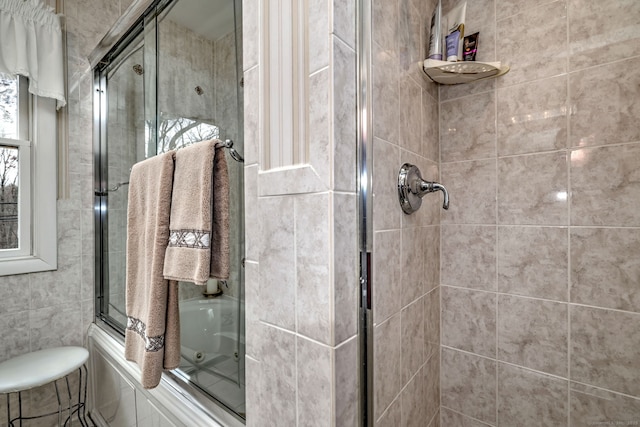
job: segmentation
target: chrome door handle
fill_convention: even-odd
[[[449,194],[444,186],[436,182],[426,181],[422,179],[420,170],[417,166],[406,163],[400,168],[398,179],[398,185],[399,201],[402,209],[406,214],[410,214],[418,210],[422,203],[422,198],[429,193],[438,191],[442,191],[444,196],[443,209],[447,210],[449,207]]]

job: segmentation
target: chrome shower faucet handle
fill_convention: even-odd
[[[420,171],[417,166],[406,163],[400,169],[398,177],[398,189],[399,201],[402,209],[405,214],[411,214],[419,209],[422,203],[422,198],[428,193],[442,191],[444,196],[443,209],[447,210],[449,207],[449,194],[444,186],[436,182],[426,181],[422,179]]]

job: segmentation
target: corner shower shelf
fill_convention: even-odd
[[[448,85],[467,83],[483,79],[499,77],[509,71],[509,66],[503,65],[499,62],[490,62],[468,61],[452,62],[426,59],[423,64],[423,70],[429,79],[439,84]]]

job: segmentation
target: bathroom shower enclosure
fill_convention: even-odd
[[[182,353],[180,368],[172,372],[173,377],[209,395],[242,420],[245,414],[244,341],[244,229],[243,126],[241,64],[241,0],[159,0],[147,3],[147,11],[125,28],[111,46],[98,46],[91,56],[96,58],[94,70],[95,205],[96,237],[96,314],[99,324],[123,334],[126,326],[125,299],[125,263],[128,180],[132,165],[150,157],[200,141],[216,138],[225,141],[230,181],[230,278],[224,282],[211,280],[207,288],[180,282]],[[218,288],[223,293],[214,298]]]

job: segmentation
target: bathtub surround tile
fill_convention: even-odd
[[[399,21],[398,24],[398,41],[399,39],[398,53],[401,77],[401,81],[407,82],[411,81],[424,88],[425,80],[421,64],[427,56],[427,46],[425,40],[425,31],[428,31],[424,24],[425,20],[421,14],[421,8],[414,5],[412,1],[407,1],[403,0],[399,1],[398,10]],[[410,103],[414,106],[419,104]],[[419,117],[421,113],[417,110]],[[403,103],[407,103],[405,99]]]
[[[508,426],[525,425],[529,426],[538,425],[549,427],[555,426],[560,427],[566,427],[568,422],[567,415],[568,397],[569,389],[567,380],[563,380],[529,371],[521,368],[500,363],[498,367],[498,424]]]
[[[567,301],[568,259],[568,228],[541,227],[498,226],[498,288],[500,292],[562,301]]]
[[[328,193],[298,196],[295,201],[295,231],[296,275],[297,284],[296,297],[297,332],[301,334],[326,344],[332,344],[333,338],[333,323],[331,317],[333,306],[331,295],[330,239],[326,239],[326,232],[329,228],[330,216],[330,202]]]
[[[309,73],[311,74],[320,69],[329,65],[329,45],[330,41],[329,14],[329,2],[333,0],[308,0],[308,6],[307,17],[308,51],[314,53],[308,56],[309,66]]]
[[[307,161],[313,168],[313,170],[319,180],[323,190],[330,189],[332,179],[331,162],[332,150],[330,144],[331,134],[329,110],[328,106],[331,98],[331,86],[329,69],[323,69],[309,77],[309,84],[308,88],[309,94],[307,132],[309,156]]]
[[[439,89],[440,91],[440,102],[450,101],[450,100],[473,95],[489,92],[494,93],[496,86],[496,79],[479,80],[470,83],[458,85],[440,85]]]
[[[396,427],[401,426],[402,418],[402,414],[401,399],[399,398],[394,401],[380,417],[376,422],[376,427]]]
[[[400,151],[397,146],[378,138],[374,138],[373,145],[373,201],[373,211],[377,213],[373,218],[373,230],[395,229],[400,227],[402,211],[399,206],[397,185],[398,173],[401,166]]]
[[[425,406],[426,420],[431,419],[437,415],[440,405],[440,356],[438,352],[429,358],[423,370],[423,378],[425,390],[425,396],[422,404]]]
[[[496,159],[441,164],[441,182],[448,190],[452,197],[449,210],[441,212],[441,223],[446,224],[455,223],[478,224],[494,224],[496,220]],[[473,184],[481,183],[482,185]]]
[[[425,295],[423,299],[424,303],[424,333],[425,337],[424,341],[425,345],[424,354],[425,360],[435,355],[439,360],[440,336],[440,319],[441,315],[440,306],[440,299],[441,287],[437,287]]]
[[[400,100],[399,144],[402,148],[408,151],[419,154],[422,152],[421,128],[421,119],[422,113],[421,109],[415,107],[421,105],[421,88],[409,78],[404,77],[400,79]]]
[[[573,228],[571,232],[571,297],[573,302],[589,305],[629,311],[640,312],[640,296],[637,290],[640,278],[640,229],[627,228],[623,229]]]
[[[269,402],[262,400],[262,395],[266,393],[265,387],[263,382],[262,373],[262,364],[248,355],[245,359],[246,378],[251,380],[254,386],[248,386],[246,389],[245,401],[246,409],[246,423],[247,427],[258,427],[262,421],[261,418],[265,406],[267,406]]]
[[[640,37],[637,31],[637,18],[640,14],[640,3],[634,0],[620,0],[614,3],[594,1],[568,0],[570,66],[571,70],[579,69],[636,56],[640,42]]]
[[[510,71],[497,80],[498,87],[502,87],[552,76],[567,72],[567,20],[566,1],[562,0],[526,10],[516,15],[497,21],[496,52],[496,57],[510,66]]]
[[[399,99],[400,92],[399,87],[399,70],[396,52],[381,47],[374,43],[373,48],[372,68],[373,78],[372,97],[373,107],[373,128],[374,136],[384,139],[395,144],[399,143],[400,104]],[[395,4],[395,0],[390,1],[386,0],[376,0],[376,3]]]
[[[420,297],[423,293],[424,269],[424,256],[425,246],[430,242],[425,242],[422,238],[422,234],[417,229],[409,228],[402,230],[402,248],[401,252],[402,268],[400,269],[401,287],[401,298],[402,306],[406,306]]]
[[[494,358],[496,354],[496,294],[489,292],[485,292],[453,288],[442,285],[441,290],[442,311],[441,315],[442,329],[442,344],[447,346]]]
[[[441,280],[442,284],[476,289],[494,291],[496,287],[496,238],[497,232],[495,226],[453,225],[442,225],[441,230]]]
[[[333,34],[338,37],[352,49],[356,49],[356,31],[354,23],[356,20],[356,5],[354,2],[347,0],[333,0],[333,15],[332,19],[333,25]]]
[[[540,152],[557,150],[566,148],[568,143],[567,124],[567,104],[568,100],[567,85],[567,75],[542,80],[498,89],[497,94],[498,156]]]
[[[441,426],[469,427],[483,427],[490,426],[493,424],[488,424],[466,416],[460,413],[451,410],[445,407],[441,407]]]
[[[67,303],[80,301],[81,259],[80,255],[64,257],[59,257],[57,270],[50,271],[39,273],[34,273],[30,275],[31,287],[31,309],[38,309]]]
[[[569,90],[571,110],[570,122],[571,146],[584,146],[612,144],[636,141],[640,140],[640,130],[637,124],[637,119],[640,115],[640,107],[636,101],[640,95],[640,88],[638,84],[640,80],[640,57],[592,68],[570,74],[569,80],[570,86]]]
[[[262,130],[260,116],[261,99],[260,96],[261,92],[260,83],[260,67],[255,67],[244,72],[243,77],[244,78],[243,103],[244,113],[243,117],[244,121],[244,163],[245,167],[253,165],[258,162],[259,152],[259,143]]]
[[[503,295],[498,295],[498,359],[503,361],[560,376],[567,376],[568,341],[567,320],[567,304]]]
[[[570,382],[571,394],[570,402],[571,420],[571,426],[604,425],[630,425],[637,424],[640,419],[640,399],[636,399],[626,396],[581,384]]]
[[[555,153],[539,154],[502,158],[498,160],[498,220],[500,224],[563,225],[567,225],[568,217],[567,201],[568,197],[568,168],[567,155],[564,151]]]
[[[298,415],[297,424],[307,426],[325,426],[331,424],[332,410],[332,349],[298,336],[296,340],[297,356],[297,409]]]
[[[335,390],[336,394],[335,401],[336,426],[355,427],[359,426],[359,384],[358,380],[359,370],[359,363],[358,356],[359,350],[358,337],[355,336],[335,349]]]
[[[3,276],[0,282],[0,293],[3,297],[0,300],[0,312],[3,316],[13,313],[29,310],[30,306],[30,275],[26,274],[21,275]]]
[[[333,62],[332,75],[334,88],[333,95],[333,189],[340,191],[355,192],[356,188],[356,175],[354,171],[356,167],[356,143],[357,139],[356,122],[355,112],[357,108],[356,103],[356,52],[346,45],[338,37],[333,37]],[[342,0],[335,0],[342,3],[350,3]]]
[[[372,6],[372,29],[373,41],[387,51],[397,52],[399,33],[398,0],[374,0]]]
[[[496,137],[495,93],[488,92],[440,103],[440,110],[441,161],[446,162],[491,158],[495,157]]]
[[[402,374],[401,376],[403,384],[406,384],[418,371],[425,361],[424,352],[424,335],[423,300],[419,299],[406,307],[401,312],[401,366]]]
[[[494,424],[496,420],[496,361],[446,348],[442,348],[441,383],[441,402],[443,406],[481,421]],[[451,425],[446,423],[442,425]]]
[[[640,143],[627,145],[576,150],[571,152],[571,225],[596,226],[600,225],[634,227],[640,226]]]
[[[401,408],[402,413],[401,417],[402,421],[400,426],[407,427],[419,427],[423,426],[426,419],[425,394],[425,384],[423,380],[423,368],[419,372],[408,381],[400,394]]]
[[[422,97],[422,155],[428,159],[438,163],[440,156],[439,125],[439,106],[438,99],[433,97],[427,92],[423,90]]]
[[[296,399],[296,366],[294,362],[296,355],[296,338],[294,334],[265,325],[264,332],[263,349],[261,355],[262,359],[260,365],[260,384],[258,400],[262,402],[259,405],[260,413],[256,414],[264,425],[296,425],[296,405],[292,404]]]
[[[260,320],[263,316],[262,311],[262,305],[260,297],[259,272],[259,266],[256,262],[246,261],[245,264],[245,328],[246,346],[245,350],[246,354],[255,358],[259,357],[261,349],[261,341],[262,337]]]
[[[578,306],[571,306],[571,379],[580,382],[633,396],[640,397],[640,314],[629,313]]]
[[[541,6],[545,4],[552,3],[554,0],[541,0],[533,2],[526,0],[496,0],[497,19],[503,19],[529,10],[530,9]]]
[[[244,201],[245,205],[245,256],[247,260],[259,261],[259,243],[261,234],[259,221],[255,220],[252,213],[258,210],[258,194],[257,190],[258,182],[258,165],[245,167]]]
[[[423,227],[418,230],[425,243],[424,262],[425,271],[424,272],[424,292],[429,292],[440,284],[440,226],[433,226],[431,227]]]
[[[401,298],[402,294],[401,273],[401,230],[381,232],[374,232],[373,269],[373,286],[375,290],[373,295],[374,317],[374,323],[378,324],[397,312],[399,312],[402,306]]]
[[[259,257],[260,261],[259,276],[260,295],[263,308],[263,320],[274,325],[293,330],[295,326],[296,303],[295,296],[295,250],[294,223],[291,219],[295,203],[289,198],[285,197],[258,198],[258,209],[263,213],[260,217]]]
[[[374,327],[374,382],[376,385],[374,392],[374,399],[375,417],[379,418],[396,397],[402,388],[401,361],[401,324],[400,315],[396,314],[383,323]]]
[[[333,193],[333,237],[334,301],[334,344],[339,344],[356,334],[358,330],[357,322],[358,322],[359,291],[357,229],[354,225],[357,220],[357,202],[356,195]]]

